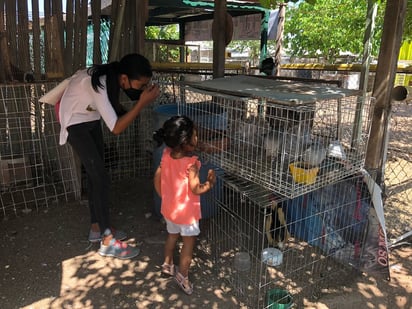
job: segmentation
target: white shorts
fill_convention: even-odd
[[[173,234],[179,234],[182,236],[198,236],[200,233],[199,222],[197,221],[192,224],[184,225],[186,224],[176,224],[166,219],[165,218],[168,233]]]

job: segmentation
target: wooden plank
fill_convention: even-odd
[[[135,20],[134,18],[136,37],[135,44],[134,48],[136,52],[142,54],[144,53],[145,41],[145,26],[148,16],[148,0],[139,0],[137,1],[136,10],[136,14],[137,18]]]
[[[29,37],[28,30],[29,32],[28,19],[28,6],[27,1],[18,1],[17,4],[18,13],[19,15],[17,27],[17,38],[18,48],[17,52],[19,56],[18,58],[17,66],[23,75],[18,79],[24,81],[24,73],[32,71],[30,63],[30,52]]]
[[[92,0],[91,3],[92,14],[93,28],[93,63],[96,64],[102,64],[101,45],[100,39],[101,25],[100,17],[101,11],[101,0]]]
[[[62,59],[64,57],[63,52],[64,54],[64,31],[63,12],[62,1],[58,0],[59,1],[53,1],[52,4],[52,15],[57,17],[56,18],[56,22],[58,27],[58,32],[55,34],[59,36],[58,42],[60,45],[58,49],[58,50],[61,54]],[[65,76],[66,75],[64,71],[64,65],[62,66],[63,76]]]
[[[73,66],[74,46],[74,8],[73,1],[67,1],[66,4],[66,39],[64,53],[64,57],[65,61],[64,63],[66,76],[71,76],[74,72]]]
[[[81,32],[81,13],[80,15],[81,7],[81,0],[75,0],[74,13],[74,27],[73,48],[73,71],[79,70],[80,66],[80,60],[78,56],[78,51],[80,50]]]
[[[6,21],[7,43],[9,59],[9,62],[11,66],[15,65],[17,62],[17,54],[16,27],[17,23],[16,16],[16,2],[13,0],[6,0],[6,17],[7,15]],[[12,73],[13,77],[10,79],[13,80],[14,78],[14,73],[12,68]]]
[[[50,43],[51,33],[50,25],[51,7],[50,0],[44,0],[44,55],[45,67],[46,79],[47,77],[47,72],[49,71],[50,67],[50,63],[51,61],[50,56],[51,52],[49,51],[50,49]]]
[[[4,82],[12,80],[12,72],[10,64],[9,51],[7,41],[7,34],[4,27],[5,22],[4,18],[5,14],[5,2],[4,0],[0,0],[0,82]]]
[[[39,6],[39,1],[37,0],[32,0],[32,24],[33,46],[33,67],[34,77],[37,81],[41,80],[41,63],[40,56],[41,58],[40,49],[40,38],[41,34],[40,29]]]
[[[47,34],[49,44],[48,53],[49,51],[48,59],[50,60],[48,69],[46,72],[46,77],[50,79],[60,79],[64,77],[63,52],[61,48],[62,45],[60,41],[60,32],[58,24],[57,16],[53,15],[50,19],[50,23],[49,27],[50,31]]]
[[[80,46],[80,50],[74,52],[79,52],[78,57],[80,58],[79,69],[85,68],[86,66],[87,50],[87,27],[88,19],[87,21],[88,9],[88,0],[82,0],[81,4],[80,15],[81,28],[80,29],[81,34],[80,38],[81,38],[79,46]]]
[[[123,23],[125,10],[126,0],[119,0],[118,4],[117,15],[113,18],[115,18],[115,22],[111,25],[114,27],[113,32],[113,37],[109,39],[111,43],[110,47],[110,51],[109,60],[111,62],[119,58],[120,54],[119,49],[121,42],[122,25]]]

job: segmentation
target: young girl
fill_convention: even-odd
[[[164,123],[163,127],[155,133],[155,139],[164,141],[167,146],[164,150],[160,164],[155,173],[154,180],[154,186],[156,191],[162,199],[161,208],[161,213],[166,221],[168,234],[164,250],[165,259],[161,269],[163,273],[174,276],[175,280],[183,291],[189,295],[193,293],[193,286],[188,277],[195,241],[200,232],[199,225],[199,219],[201,218],[200,195],[209,191],[217,181],[213,170],[209,170],[206,183],[200,183],[199,172],[201,164],[197,157],[192,154],[197,145],[197,132],[192,120],[185,116],[173,116]],[[174,267],[173,256],[174,251],[179,235],[183,240],[183,246],[180,253],[179,267]]]

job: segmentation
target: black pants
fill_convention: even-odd
[[[78,155],[86,171],[88,184],[88,197],[91,219],[91,223],[98,223],[102,234],[108,228],[110,228],[109,203],[110,178],[105,168],[104,161],[104,146],[103,135],[100,120],[77,124],[68,127],[68,141],[74,150]]]

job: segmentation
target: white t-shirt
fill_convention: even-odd
[[[61,124],[60,139],[59,143],[62,145],[66,143],[68,135],[67,129],[70,125],[93,121],[102,118],[110,131],[112,131],[118,118],[109,100],[106,89],[106,79],[105,75],[100,78],[103,88],[98,87],[97,92],[92,88],[91,81],[91,76],[89,76],[86,69],[77,72],[73,75],[68,86],[61,99],[59,110],[60,124]]]

